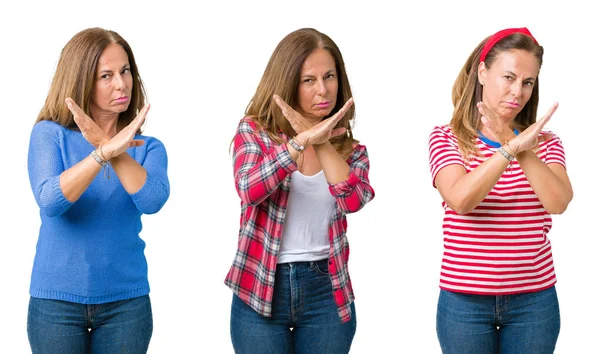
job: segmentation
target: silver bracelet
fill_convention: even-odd
[[[503,156],[511,162],[513,162],[515,158],[515,157],[511,155],[501,146],[498,150]]]
[[[109,162],[99,157],[96,151],[97,150],[93,150],[91,154],[91,155],[100,165],[104,167]]]
[[[301,153],[303,152],[305,148],[304,146],[297,143],[294,138],[293,138],[289,140],[290,145],[297,151]]]

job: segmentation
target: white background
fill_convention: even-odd
[[[229,334],[230,290],[222,283],[236,251],[240,201],[235,191],[228,145],[276,45],[287,33],[302,27],[313,27],[329,35],[338,44],[344,56],[357,108],[355,136],[368,147],[371,161],[371,182],[377,197],[359,213],[350,215],[348,235],[351,245],[350,269],[355,290],[358,326],[351,353],[440,353],[434,326],[442,250],[441,197],[431,185],[428,164],[428,137],[433,126],[449,122],[452,113],[451,90],[455,77],[473,48],[486,36],[504,28],[527,26],[546,50],[540,76],[541,90],[540,115],[556,100],[561,105],[547,127],[562,137],[575,196],[565,214],[555,216],[551,237],[557,274],[562,323],[556,353],[588,352],[597,348],[597,319],[600,314],[597,292],[599,232],[594,221],[598,219],[598,160],[592,148],[598,139],[598,36],[600,30],[595,13],[584,1],[539,2],[475,1],[422,1],[391,5],[377,1],[347,2],[225,2],[191,5],[172,0],[156,4],[108,1],[1,2],[0,9],[0,117],[3,123],[0,144],[0,353],[29,353],[26,331],[29,280],[39,225],[38,209],[29,186],[26,161],[30,130],[46,96],[61,49],[74,34],[85,28],[99,26],[119,32],[131,44],[152,105],[144,133],[161,139],[168,149],[171,197],[160,213],[143,217],[144,227],[155,326],[149,353],[232,353]]]

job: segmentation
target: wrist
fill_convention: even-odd
[[[502,146],[505,151],[510,155],[513,157],[516,157],[519,152],[519,151],[512,147],[510,142],[509,140],[505,140],[505,144]]]
[[[300,145],[305,147],[309,146],[309,141],[308,137],[307,137],[301,133],[302,134],[298,134],[296,137],[292,138]]]

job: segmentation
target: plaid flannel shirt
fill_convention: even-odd
[[[267,317],[271,316],[276,268],[291,183],[291,173],[298,169],[287,149],[287,145],[274,142],[265,131],[258,129],[256,123],[250,118],[246,117],[240,121],[234,140],[233,163],[236,188],[241,200],[240,229],[236,256],[224,282],[239,298],[260,314]],[[351,316],[351,303],[355,300],[347,266],[349,250],[346,234],[347,223],[345,214],[358,211],[375,196],[368,179],[369,163],[366,147],[362,145],[356,145],[353,152],[347,161],[350,167],[349,179],[328,187],[335,198],[337,206],[329,226],[330,249],[329,254],[329,275],[332,283],[333,295],[341,322],[347,322]]]

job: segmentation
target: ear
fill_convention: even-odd
[[[479,65],[478,68],[478,79],[480,84],[485,85],[485,83],[487,76],[487,70],[485,66],[485,64],[482,60]]]

